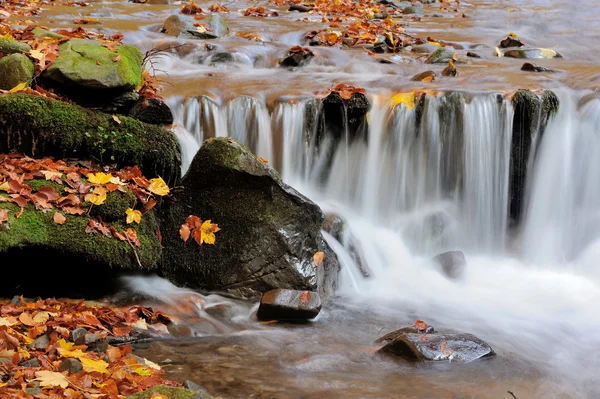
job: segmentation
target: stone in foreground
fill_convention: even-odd
[[[135,394],[128,397],[127,399],[149,399],[159,397],[166,397],[169,399],[204,399],[206,397],[198,396],[196,392],[184,388],[176,387],[172,387],[163,385],[159,385],[146,390]],[[158,396],[163,395],[165,396]]]
[[[411,361],[449,361],[466,363],[479,359],[495,356],[494,350],[485,342],[471,334],[465,333],[447,333],[437,332],[427,333],[420,331],[413,327],[407,327],[388,334],[376,342],[388,342],[377,352],[395,356]]]
[[[434,261],[440,266],[443,273],[448,277],[452,279],[460,278],[464,274],[464,270],[466,266],[466,260],[463,252],[459,251],[449,251],[438,255],[434,257]]]
[[[322,297],[327,296],[333,286],[340,266],[335,255],[324,241],[321,231],[324,215],[317,205],[284,183],[275,170],[233,139],[216,138],[207,140],[195,156],[181,184],[185,188],[173,194],[172,201],[165,205],[161,230],[164,248],[163,275],[175,283],[189,287],[225,291],[240,296],[257,298],[263,293],[276,288],[307,290],[318,290]],[[179,230],[190,214],[219,225],[215,245],[199,245],[192,239],[185,242],[181,239]],[[314,256],[316,252],[324,252],[324,260],[320,266],[315,265]]]
[[[314,319],[319,314],[321,307],[321,301],[319,295],[315,292],[280,289],[276,289],[268,292],[262,296],[257,314],[258,320],[286,320],[297,321]]]

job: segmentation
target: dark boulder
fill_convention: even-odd
[[[424,82],[431,82],[435,81],[436,76],[436,72],[429,70],[431,71],[426,71],[416,75],[411,78],[411,81]]]
[[[450,62],[448,66],[442,71],[442,76],[447,77],[453,77],[457,76],[458,73],[456,68],[452,62]]]
[[[376,342],[386,342],[386,345],[381,348],[378,353],[395,356],[410,361],[445,361],[460,362],[464,363],[476,360],[495,356],[494,350],[485,342],[471,334],[450,332],[447,333],[434,331],[428,332],[424,330],[420,331],[413,327],[409,327],[392,332],[381,338]]]
[[[448,277],[452,279],[460,278],[464,274],[464,270],[466,266],[466,261],[464,255],[462,251],[449,251],[444,253],[443,253],[436,256],[432,259],[441,267],[442,272]]]
[[[171,110],[165,102],[160,99],[154,98],[147,99],[141,99],[132,107],[129,113],[129,116],[143,122],[155,125],[169,125],[173,124],[173,115]]]
[[[280,60],[279,64],[284,67],[297,67],[305,65],[314,57],[314,53],[309,49],[299,46],[295,46],[289,49],[284,58]]]
[[[509,34],[507,37],[500,42],[500,46],[501,48],[520,47],[524,46],[524,43],[513,34]]]
[[[190,287],[224,291],[249,297],[255,297],[274,288],[309,290],[319,289],[321,296],[329,296],[325,289],[335,284],[339,264],[320,234],[324,215],[318,206],[292,188],[283,183],[275,170],[257,158],[245,147],[231,139],[215,138],[206,141],[196,155],[182,181],[183,189],[173,195],[173,199],[163,212],[162,235],[165,254],[163,272],[166,277],[178,284]],[[204,220],[209,219],[220,226],[214,245],[198,245],[191,239],[186,243],[180,238],[179,229],[189,215],[195,215]],[[316,267],[313,257],[316,252],[325,252],[325,262]]]
[[[522,71],[535,72],[556,72],[556,71],[531,63],[527,62],[522,65],[521,69]]]
[[[263,294],[257,314],[258,320],[283,320],[298,321],[314,319],[319,313],[321,309],[321,300],[318,293],[314,292],[280,289],[276,289]]]

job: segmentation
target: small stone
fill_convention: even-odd
[[[457,76],[457,70],[453,64],[452,62],[451,64],[446,67],[442,72],[442,76],[447,77],[453,77]]]
[[[440,47],[435,51],[426,59],[425,63],[430,64],[446,64],[454,58],[455,54],[455,50],[451,47]]]
[[[84,328],[79,327],[79,328],[74,329],[71,333],[71,340],[77,345],[81,345],[85,344],[85,335],[89,332]]]
[[[63,361],[59,368],[59,371],[68,371],[70,375],[71,374],[74,374],[79,372],[83,370],[83,368],[82,364],[78,359],[74,358],[68,358]]]
[[[89,344],[88,347],[87,351],[91,351],[101,353],[105,353],[107,350],[109,345],[107,340],[98,340],[100,341],[96,341]]]
[[[563,58],[560,54],[554,50],[550,49],[538,48],[532,49],[514,49],[505,51],[503,54],[506,57],[516,58],[535,59],[544,59]]]
[[[478,54],[474,52],[470,52],[470,51],[466,53],[467,57],[476,58],[480,58],[482,57]]]
[[[184,31],[189,30],[187,29],[192,29],[193,26],[194,25],[183,19],[178,15],[171,15],[166,19],[160,32],[168,35],[177,37]]]
[[[174,122],[172,111],[164,101],[154,98],[147,99],[140,99],[131,109],[128,116],[150,124],[159,125],[170,125]]]
[[[234,57],[232,53],[228,52],[216,52],[211,58],[211,64],[228,63],[230,63],[234,61]]]
[[[437,76],[435,72],[430,70],[429,70],[416,75],[411,78],[411,81],[426,82],[431,82],[435,81],[436,76]]]
[[[211,399],[211,396],[206,389],[199,385],[189,380],[186,380],[183,385],[184,387],[185,388],[196,393],[196,399]]]
[[[120,95],[111,99],[108,103],[103,105],[102,111],[108,113],[119,113],[124,115],[127,114],[139,99],[139,93],[132,91],[131,92],[127,92]]]
[[[526,62],[522,65],[521,69],[522,71],[537,72],[557,72],[554,70],[550,69],[540,66],[536,64]]]
[[[290,290],[282,289],[276,289],[263,294],[257,314],[258,320],[306,320],[313,319],[319,314],[321,307],[321,301],[318,293],[309,291]]]
[[[503,48],[516,47],[520,47],[524,46],[524,43],[519,39],[515,36],[513,36],[509,35],[507,38],[503,39],[500,43],[500,47]]]
[[[222,37],[229,33],[229,29],[223,18],[220,14],[213,14],[205,17],[201,22],[205,26],[201,27],[193,27],[190,29],[186,30],[187,33],[197,38],[202,39],[214,39]]]
[[[464,270],[466,266],[466,260],[464,255],[462,251],[449,251],[438,255],[434,257],[434,261],[441,267],[443,273],[448,277],[452,279],[460,278],[464,274]]]
[[[325,220],[323,224],[323,230],[325,231],[335,238],[337,241],[342,242],[342,237],[345,229],[346,221],[336,213],[327,213],[325,216]]]
[[[13,305],[21,306],[23,304],[19,295],[16,295],[11,299],[10,304]]]
[[[22,54],[11,54],[0,59],[0,89],[9,90],[23,83],[30,87],[34,74],[34,64],[28,57]]]
[[[403,14],[406,15],[416,14],[418,11],[416,7],[412,6],[409,6],[403,9]]]
[[[44,334],[37,338],[33,343],[33,345],[36,349],[41,350],[46,350],[50,343],[50,339],[48,335]]]
[[[42,389],[38,387],[30,387],[25,389],[25,392],[30,395],[39,395],[43,393]]]
[[[89,346],[99,341],[100,339],[100,338],[97,334],[93,333],[88,333],[84,335],[84,344]]]
[[[27,360],[20,363],[21,366],[23,367],[36,368],[41,366],[40,362],[37,358],[33,358],[28,360]]]
[[[313,9],[312,7],[304,5],[298,4],[292,4],[289,9],[289,11],[308,12],[312,11]]]
[[[435,44],[427,43],[425,44],[416,45],[412,46],[411,51],[415,53],[432,53],[439,49],[441,47]]]
[[[296,46],[287,51],[286,57],[282,59],[279,63],[281,66],[288,67],[298,67],[302,66],[306,64],[314,57],[314,53],[309,49],[298,46]]]

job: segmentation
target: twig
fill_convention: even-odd
[[[137,252],[135,248],[131,242],[129,238],[126,234],[125,237],[128,243],[131,247],[134,253],[136,259],[140,268],[144,268],[143,267],[139,258]]]
[[[518,399],[513,392],[509,391],[506,392],[509,393],[514,399]]]

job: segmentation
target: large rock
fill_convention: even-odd
[[[5,90],[9,90],[17,86],[22,83],[26,83],[27,86],[30,86],[34,75],[34,66],[32,61],[26,56],[22,54],[14,53],[16,54],[7,55],[0,59],[0,89]]]
[[[455,57],[455,50],[451,47],[439,47],[426,59],[425,63],[430,64],[446,64],[450,61]]]
[[[274,288],[313,290],[319,286],[321,296],[327,296],[326,287],[331,287],[339,269],[337,260],[323,240],[320,231],[324,215],[318,206],[292,188],[283,183],[275,170],[254,156],[248,149],[231,139],[218,138],[207,140],[198,152],[182,182],[183,188],[165,208],[162,234],[165,251],[163,274],[179,285],[210,290],[222,290],[250,297],[255,297]],[[186,243],[180,238],[179,229],[189,215],[195,215],[218,224],[221,229],[217,234],[215,245],[198,245],[191,239]],[[317,251],[325,252],[325,260],[318,268],[313,258]]]
[[[157,126],[145,124],[129,117],[120,116],[118,124],[110,115],[85,109],[79,106],[35,96],[20,94],[0,95],[0,152],[16,151],[33,157],[54,156],[59,158],[72,157],[82,159],[93,159],[100,162],[128,166],[138,165],[144,174],[150,178],[161,176],[169,185],[175,185],[181,174],[180,147],[176,137],[172,132]]]
[[[161,395],[157,397],[166,397],[169,399],[205,399],[207,396],[200,396],[195,392],[191,390],[183,388],[161,385],[150,388],[146,390],[127,397],[127,399],[151,399],[152,397],[157,398],[156,394]]]
[[[520,49],[513,49],[505,51],[503,54],[506,57],[516,58],[533,59],[545,59],[562,58],[562,56],[554,50],[550,49],[537,48],[533,49]]]
[[[384,354],[393,355],[411,361],[439,361],[468,362],[496,355],[494,351],[487,343],[476,337],[467,333],[452,333],[430,332],[420,331],[413,327],[408,327],[392,332],[381,338],[376,342],[386,342],[386,345],[381,348],[378,352]]]
[[[321,301],[318,293],[314,292],[293,290],[275,289],[266,293],[262,296],[257,314],[258,320],[279,320],[298,321],[314,319],[319,313],[321,309]]]
[[[149,99],[143,99],[138,101],[131,109],[129,113],[129,116],[146,123],[157,125],[172,125],[174,120],[172,112],[168,105],[164,101],[154,98]]]
[[[9,39],[4,37],[0,37],[0,53],[8,54],[21,53],[25,53],[31,51],[31,46],[26,43],[14,40]]]
[[[46,84],[64,93],[92,96],[92,93],[114,95],[133,90],[141,84],[142,74],[142,62],[143,58],[141,52],[133,46],[123,45],[115,46],[116,52],[114,52],[97,41],[80,39],[71,39],[60,46],[59,54],[55,61],[44,72],[42,76]]]

